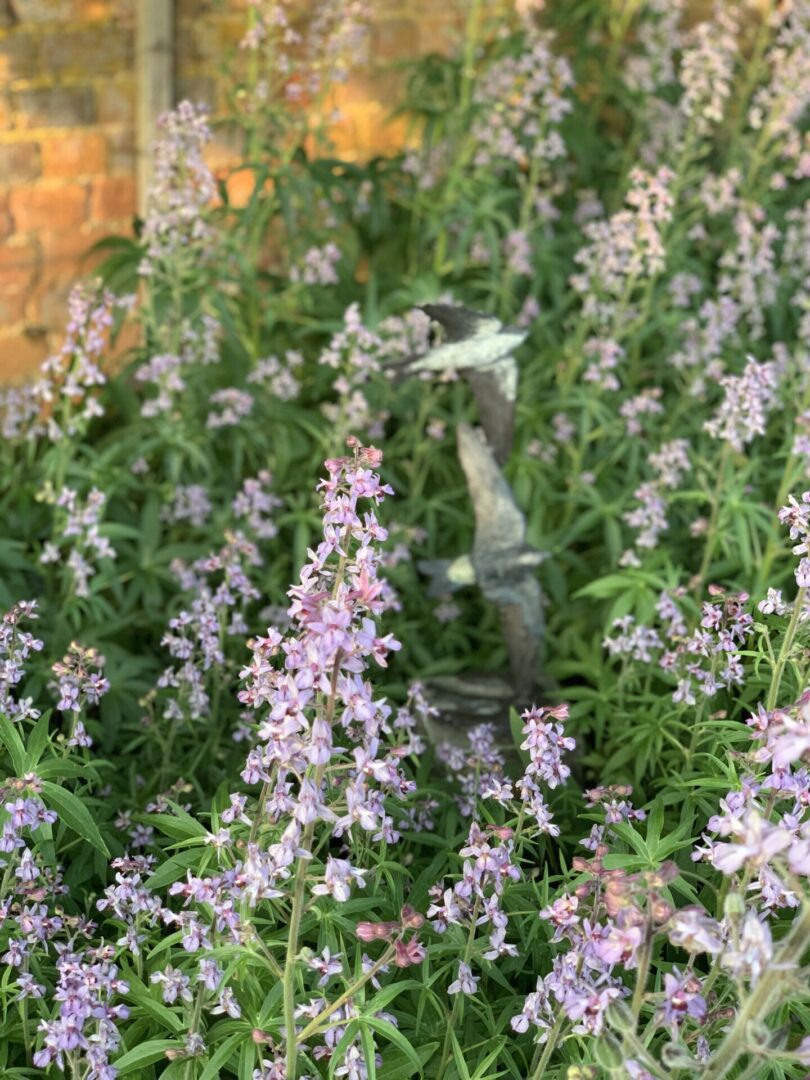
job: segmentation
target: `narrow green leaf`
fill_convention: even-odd
[[[416,1048],[416,1053],[420,1060],[421,1064],[419,1068],[415,1068],[410,1057],[403,1054],[398,1050],[394,1049],[384,1054],[384,1074],[385,1080],[409,1080],[417,1074],[422,1075],[423,1068],[441,1046],[437,1040]]]
[[[398,1048],[417,1070],[421,1069],[421,1062],[416,1051],[401,1032],[388,1021],[377,1017],[366,1015],[358,1019],[358,1022],[367,1025]]]
[[[60,820],[109,859],[110,853],[93,818],[85,805],[75,794],[49,781],[42,781],[42,793],[45,804],[57,812]]]
[[[33,771],[40,760],[49,742],[49,724],[52,710],[46,710],[40,717],[31,732],[27,741],[26,764],[26,771]]]
[[[463,1052],[456,1036],[455,1031],[450,1030],[451,1043],[454,1061],[459,1074],[460,1080],[472,1080],[464,1056]]]
[[[182,1049],[184,1043],[174,1040],[157,1039],[144,1042],[127,1052],[114,1063],[120,1077],[130,1074],[143,1067],[166,1059],[166,1051],[173,1049]]]
[[[191,867],[196,867],[200,860],[201,850],[199,847],[178,852],[161,865],[148,879],[146,883],[151,890],[159,890],[184,876],[186,870]]]
[[[20,777],[24,775],[26,758],[24,744],[17,728],[11,719],[4,714],[0,712],[0,741],[9,754],[16,775]]]
[[[200,1075],[199,1080],[215,1080],[220,1074],[220,1068],[225,1064],[241,1041],[250,1040],[250,1033],[240,1031],[226,1038],[211,1057]]]

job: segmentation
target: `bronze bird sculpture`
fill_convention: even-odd
[[[495,316],[451,304],[427,304],[418,307],[440,327],[441,338],[434,348],[422,356],[412,357],[389,366],[390,373],[401,376],[430,373],[458,372],[466,379],[474,394],[482,426],[499,462],[503,464],[507,458],[513,441],[515,405],[518,379],[518,368],[512,352],[526,339],[526,331],[507,327]]]

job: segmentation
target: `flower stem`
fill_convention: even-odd
[[[299,1037],[299,1041],[303,1041],[317,1034],[322,1024],[326,1020],[356,994],[358,990],[377,974],[393,958],[395,950],[392,944],[373,965],[369,970],[364,973],[361,977],[341,994],[335,1001],[331,1003],[308,1024],[302,1031]]]
[[[723,489],[731,447],[729,443],[724,442],[717,469],[717,476],[714,490],[711,496],[711,510],[710,517],[701,565],[693,586],[693,595],[699,598],[701,594],[708,574],[711,568],[711,564],[717,544],[721,501]]]
[[[553,1026],[550,1031],[541,1055],[536,1065],[534,1066],[530,1076],[530,1080],[543,1080],[547,1066],[556,1047],[558,1042],[564,1019],[562,1008],[560,1008]]]
[[[636,982],[631,1007],[632,1014],[637,1023],[642,1008],[651,958],[653,941],[653,931],[651,915],[648,911],[644,942],[638,956],[638,962],[636,972]]]
[[[788,661],[804,606],[806,587],[800,587],[796,594],[792,616],[784,639],[781,647],[772,678],[766,705],[766,709],[769,713],[775,708],[785,667]]]
[[[283,996],[286,1050],[286,1075],[289,1080],[297,1080],[297,1053],[299,1040],[295,1030],[295,980],[300,926],[304,908],[308,859],[300,857],[298,861],[294,883],[289,925],[287,947],[283,975]],[[311,848],[315,822],[308,822],[301,841],[301,846],[306,852]],[[323,766],[317,766],[314,777],[315,788],[319,789],[323,774]]]
[[[455,997],[453,1006],[446,1030],[441,1062],[437,1076],[437,1080],[441,1080],[449,1063],[451,1035],[457,1022],[461,1018],[459,1014],[463,1005],[463,992],[460,991]],[[481,900],[480,896],[476,896],[463,958],[463,964],[469,965],[474,940]]]
[[[704,1080],[723,1080],[728,1077],[740,1057],[747,1051],[746,1040],[748,1028],[753,1021],[766,1018],[774,1000],[785,983],[785,965],[794,963],[796,958],[804,954],[810,941],[810,904],[806,904],[800,916],[783,942],[772,964],[768,966],[738,1012],[734,1023],[702,1076]]]

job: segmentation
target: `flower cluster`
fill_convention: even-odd
[[[462,748],[446,741],[438,744],[437,757],[445,766],[461,789],[456,799],[459,811],[465,817],[470,817],[476,812],[478,800],[501,791],[504,784],[504,757],[496,742],[496,730],[493,724],[483,723],[473,727],[467,734],[468,747]]]
[[[104,945],[79,951],[68,948],[61,952],[56,962],[58,977],[56,996],[60,1003],[59,1014],[55,1020],[41,1020],[38,1030],[44,1033],[43,1047],[34,1054],[33,1062],[37,1067],[45,1069],[53,1062],[62,1070],[87,1066],[84,1075],[90,1080],[110,1080],[118,1074],[110,1065],[110,1056],[118,1049],[121,1039],[116,1023],[129,1017],[129,1007],[124,1004],[111,1004],[113,998],[129,991],[129,984],[119,976],[117,966],[109,961],[113,951]]]
[[[226,388],[214,392],[210,398],[210,405],[216,407],[209,414],[206,421],[206,426],[210,429],[215,429],[239,425],[243,419],[251,414],[254,406],[254,398],[249,392],[235,388]]]
[[[258,540],[269,540],[277,535],[278,529],[273,519],[274,512],[283,505],[283,501],[270,490],[273,478],[269,470],[263,469],[254,477],[249,477],[244,480],[240,490],[232,501],[231,510],[236,519],[243,522],[250,534]]]
[[[589,794],[591,803],[604,805],[606,826],[597,826],[583,844],[592,851],[592,858],[574,857],[573,868],[581,877],[581,882],[571,894],[563,894],[538,914],[553,929],[552,943],[566,942],[568,949],[556,953],[550,972],[538,978],[536,989],[528,995],[520,1013],[512,1018],[512,1028],[519,1032],[536,1029],[535,1040],[542,1044],[547,1040],[558,1012],[572,1024],[571,1031],[579,1035],[600,1036],[604,1030],[607,1012],[612,1003],[629,995],[629,989],[616,968],[632,971],[641,967],[641,957],[649,947],[652,935],[664,927],[674,911],[662,892],[678,873],[674,863],[665,863],[657,870],[633,874],[604,866],[609,847],[604,838],[610,824],[644,815],[631,809],[623,797],[633,790],[625,787],[619,793],[607,788]],[[697,1009],[690,1013],[697,1018]]]
[[[92,648],[85,648],[73,641],[63,660],[52,664],[52,671],[57,676],[59,699],[56,709],[71,714],[71,729],[67,745],[88,747],[93,744],[78,716],[89,706],[97,705],[110,688],[109,682],[101,673],[105,665],[105,658]]]
[[[756,340],[763,336],[765,328],[765,313],[774,303],[777,292],[776,257],[775,246],[780,237],[780,231],[760,205],[744,204],[735,213],[733,223],[736,244],[722,252],[719,262],[722,271],[717,282],[718,293],[722,296],[731,296],[737,303],[740,314],[748,323],[750,336]]]
[[[36,601],[20,601],[3,614],[0,624],[0,712],[7,716],[22,719],[29,717],[36,720],[40,712],[33,707],[33,699],[26,698],[18,699],[14,688],[20,684],[25,676],[25,662],[33,653],[43,650],[44,642],[20,626],[23,620],[34,620],[39,618]]]
[[[584,314],[605,323],[612,317],[615,306],[636,283],[656,276],[664,269],[666,254],[662,230],[671,220],[674,202],[670,187],[674,178],[672,171],[662,166],[654,175],[636,167],[630,175],[631,186],[626,198],[626,207],[606,220],[589,221],[583,229],[588,242],[574,257],[583,270],[570,277],[570,284],[584,299]]]
[[[298,350],[286,350],[283,362],[276,355],[259,359],[247,378],[249,383],[268,387],[275,398],[283,402],[293,400],[299,396],[301,389],[299,378],[294,371],[303,364],[303,355]]]
[[[365,430],[371,438],[380,436],[388,413],[384,411],[375,411],[367,395],[366,387],[382,369],[382,359],[387,351],[382,337],[363,324],[358,304],[351,304],[344,314],[344,327],[333,335],[327,347],[319,356],[319,362],[339,372],[332,385],[338,396],[338,401],[321,406],[324,414],[335,427],[338,435],[354,430]]]
[[[448,748],[443,755],[461,779],[464,801],[473,813],[479,800],[490,799],[518,811],[520,821],[527,818],[534,822],[532,829],[538,835],[560,835],[541,791],[541,784],[552,789],[565,783],[570,775],[570,768],[563,760],[563,754],[574,749],[575,741],[565,734],[563,723],[568,717],[568,706],[564,704],[550,708],[533,707],[522,714],[524,741],[521,746],[529,758],[523,774],[516,783],[520,798],[515,799],[512,782],[503,776],[501,756],[494,747],[491,726],[485,724],[473,729],[469,737],[471,752],[467,759]],[[488,948],[477,950],[483,959],[492,961],[501,956],[517,956],[517,947],[506,942],[508,918],[503,905],[504,887],[520,878],[521,872],[514,857],[515,834],[511,826],[482,825],[475,820],[471,824],[467,843],[458,853],[464,861],[461,876],[450,889],[440,883],[430,889],[432,902],[427,914],[437,932],[443,933],[452,925],[468,928],[468,946],[454,982],[448,987],[448,994],[475,995],[479,981],[470,967],[475,928],[482,925],[490,926]]]
[[[117,297],[96,283],[75,285],[68,296],[68,319],[64,342],[59,350],[43,362],[38,380],[27,387],[0,389],[0,418],[4,439],[33,438],[43,435],[53,442],[83,434],[93,418],[103,416],[104,410],[98,391],[108,380],[102,369],[102,361],[109,344],[109,337],[116,310],[129,310],[134,302],[134,296]]]
[[[162,519],[171,524],[175,524],[186,521],[196,528],[201,528],[208,522],[212,511],[212,506],[208,493],[203,485],[197,484],[176,485],[170,503],[166,503],[162,508],[161,513]]]
[[[682,33],[680,28],[684,13],[685,0],[651,0],[641,11],[635,37],[636,50],[626,60],[623,74],[626,84],[634,90],[649,94],[674,83],[676,76],[675,55],[682,45]]]
[[[531,161],[548,163],[565,156],[565,145],[558,129],[560,122],[573,108],[569,93],[573,85],[573,73],[567,61],[552,51],[552,41],[548,34],[531,31],[526,49],[518,56],[494,57],[476,84],[474,100],[479,112],[471,133],[476,145],[474,161],[478,168],[502,170],[508,163],[525,170]]]
[[[739,453],[757,436],[765,435],[767,416],[778,404],[776,391],[779,381],[776,362],[759,363],[749,356],[742,376],[724,375],[718,380],[725,392],[723,400],[714,416],[704,424],[705,430],[714,438],[723,440]]]
[[[305,253],[299,265],[293,266],[290,272],[290,281],[299,282],[305,285],[333,285],[338,283],[339,277],[336,268],[342,257],[341,251],[336,244],[330,242],[320,247],[314,246],[309,248]]]
[[[160,135],[154,148],[154,175],[150,186],[142,232],[145,254],[140,266],[140,274],[150,277],[170,264],[177,265],[179,257],[194,262],[208,253],[214,235],[205,215],[205,210],[216,194],[216,184],[212,173],[203,156],[203,149],[211,138],[206,108],[183,100],[173,111],[162,114],[158,121]]]
[[[676,677],[677,685],[672,697],[674,702],[695,705],[698,695],[710,699],[723,689],[730,689],[743,685],[745,677],[743,654],[746,641],[753,629],[753,616],[745,610],[748,594],[724,594],[720,587],[710,586],[708,591],[713,598],[702,605],[702,614],[699,626],[689,633],[683,616],[672,596],[662,593],[657,604],[657,611],[662,625],[660,633],[653,628],[638,624],[632,616],[624,616],[614,622],[613,635],[606,638],[603,644],[611,656],[628,656],[647,664],[653,660],[653,650],[661,652],[656,662],[660,669]]]
[[[684,439],[673,439],[661,445],[659,451],[649,454],[649,463],[655,474],[655,478],[641,484],[633,493],[638,505],[623,514],[623,518],[630,527],[638,531],[635,541],[635,548],[650,550],[656,548],[660,536],[668,527],[667,511],[668,507],[667,492],[677,488],[684,474],[691,470],[688,441]],[[621,565],[639,565],[639,558],[633,550],[623,553]]]
[[[197,720],[208,715],[210,707],[209,673],[220,674],[225,664],[224,639],[226,635],[235,636],[246,633],[245,607],[260,596],[248,575],[249,568],[262,565],[262,561],[256,546],[241,533],[227,535],[225,545],[218,551],[198,560],[190,568],[178,560],[171,566],[183,590],[194,595],[189,606],[170,619],[162,643],[178,663],[165,669],[157,682],[158,691],[169,691],[162,695],[162,717],[168,721]]]
[[[96,561],[102,559],[116,559],[116,553],[106,536],[101,533],[101,519],[106,501],[106,494],[95,488],[91,490],[85,501],[81,501],[76,490],[66,487],[52,500],[60,511],[61,525],[57,539],[46,542],[40,555],[40,564],[63,564],[69,569],[73,592],[79,597],[89,597],[89,580],[97,571]]]
[[[733,71],[738,49],[737,42],[738,27],[735,12],[727,6],[716,4],[713,19],[698,23],[690,33],[681,59],[679,78],[682,91],[679,107],[697,137],[704,138],[723,117],[724,105],[731,92]]]

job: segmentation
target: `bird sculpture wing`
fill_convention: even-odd
[[[518,375],[517,362],[509,355],[490,368],[464,370],[463,374],[473,391],[481,424],[499,465],[503,465],[508,459],[514,439],[515,406],[517,393]]]
[[[468,425],[463,423],[458,425],[457,436],[458,453],[473,503],[476,524],[473,551],[474,562],[479,556],[488,560],[495,552],[518,549],[525,544],[526,527],[525,520],[501,471],[492,450],[477,432]]]
[[[465,341],[479,336],[492,335],[499,333],[503,325],[497,317],[461,306],[448,304],[425,304],[417,307],[442,328],[444,342],[451,343]]]
[[[536,677],[544,624],[542,595],[535,571],[543,556],[526,546],[526,522],[488,444],[469,425],[461,424],[458,429],[458,452],[474,507],[476,525],[472,556],[477,582],[485,596],[498,608],[509,660],[510,672],[517,691],[529,692]]]
[[[515,408],[518,378],[518,369],[512,353],[526,337],[525,331],[505,327],[497,317],[460,306],[445,304],[429,304],[418,307],[442,329],[441,341],[426,354],[408,358],[388,365],[388,372],[394,379],[425,372],[440,375],[447,372],[460,372],[470,385],[475,398],[481,423],[498,462],[502,464],[507,460],[513,443]]]

